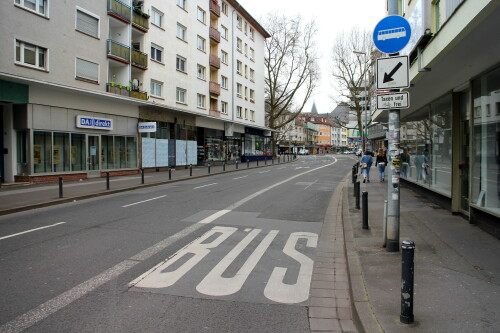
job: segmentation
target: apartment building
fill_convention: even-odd
[[[264,121],[264,44],[268,34],[250,14],[235,1],[195,0],[123,0],[90,1],[72,0],[61,2],[49,0],[10,0],[3,7],[0,42],[3,47],[0,62],[0,106],[3,135],[0,140],[4,151],[0,155],[1,181],[47,181],[63,175],[65,179],[101,176],[106,170],[116,174],[135,173],[139,167],[160,167],[265,158],[271,156],[271,137]]]
[[[500,2],[495,0],[443,0],[439,1],[409,0],[388,0],[388,14],[399,14],[407,18],[412,28],[412,34],[409,45],[399,53],[409,55],[411,64],[410,71],[411,86],[408,90],[410,94],[411,108],[401,110],[401,146],[404,158],[401,169],[401,177],[447,205],[451,212],[462,214],[473,223],[500,238],[500,60],[500,43],[496,34],[500,29]],[[387,122],[387,112],[377,111],[374,121]]]

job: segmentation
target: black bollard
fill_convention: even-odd
[[[110,173],[108,172],[106,172],[106,190],[110,190]]]
[[[141,184],[144,184],[145,183],[144,178],[145,177],[144,174],[144,168],[141,168],[140,172],[141,170]]]
[[[238,169],[238,161],[236,161],[235,165],[236,163],[236,169]]]
[[[356,203],[356,209],[360,209],[360,182],[355,182],[354,187],[354,195],[356,199],[355,201]]]
[[[414,322],[413,308],[414,280],[414,255],[415,245],[413,241],[405,240],[407,241],[402,241],[401,250],[402,248],[402,272],[401,295],[401,310],[400,321],[405,324],[410,324]]]
[[[265,165],[267,165],[267,158],[265,158]]]
[[[257,158],[257,168],[259,165],[259,160]]]
[[[172,179],[171,174],[171,168],[169,168],[168,172],[169,170],[169,180],[171,180]]]
[[[208,164],[208,174],[212,173],[211,172],[211,164]]]
[[[354,165],[352,168],[352,182],[354,185],[355,181],[355,176],[357,172],[356,173],[356,168]]]
[[[59,176],[59,181],[58,179],[59,187],[59,198],[63,198],[63,177],[61,176]]]
[[[273,166],[275,162],[274,161],[274,156],[272,159],[272,164]]]
[[[223,171],[226,171],[226,164],[224,160],[223,165]]]
[[[362,228],[364,229],[368,229],[368,193],[367,191],[363,191],[362,194]]]
[[[249,168],[249,161],[247,159],[247,168]]]
[[[190,164],[190,176],[192,176],[192,164]]]

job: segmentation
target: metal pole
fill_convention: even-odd
[[[171,175],[172,177],[171,172],[171,168],[169,168],[168,172],[169,170],[169,180],[173,179],[172,178]]]
[[[192,164],[190,164],[190,176],[192,176]]]
[[[352,168],[352,183],[355,183],[356,167],[354,165]]]
[[[401,310],[400,321],[405,324],[410,324],[414,322],[413,310],[414,278],[414,254],[415,246],[414,242],[407,240],[409,241],[403,241],[401,246],[402,252],[402,272],[401,295]]]
[[[274,157],[272,157],[272,165],[274,165],[275,164]]]
[[[236,161],[236,169],[238,169],[238,161]]]
[[[59,186],[59,198],[63,198],[63,177],[61,176],[59,176],[59,182],[58,180]]]
[[[267,165],[267,158],[265,158],[265,165]]]
[[[356,182],[354,185],[354,193],[356,200],[356,209],[360,209],[360,182]]]
[[[110,172],[108,172],[110,171],[106,172],[106,190],[110,190]]]
[[[363,191],[362,194],[362,228],[364,229],[368,229],[368,193],[367,191]]]
[[[141,168],[140,172],[141,170],[141,184],[144,184],[145,183],[144,178],[145,177],[144,174],[144,168]]]
[[[399,252],[400,221],[400,139],[400,114],[399,110],[389,110],[389,146],[388,150],[389,164],[389,168],[387,168],[389,172],[388,192],[387,229],[387,235],[386,248],[388,252]]]
[[[257,166],[258,168],[259,164],[259,160],[257,159],[256,167]]]
[[[226,171],[226,164],[224,160],[223,165],[223,171]]]
[[[388,201],[386,200],[384,200],[384,208],[383,225],[383,247],[386,247],[387,237],[387,215]]]
[[[249,168],[249,160],[247,160],[247,168]]]
[[[212,173],[211,172],[211,164],[208,164],[208,174]]]

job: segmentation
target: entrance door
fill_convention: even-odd
[[[459,165],[460,179],[459,183],[460,189],[460,208],[463,214],[469,215],[469,176],[470,170],[469,166],[471,161],[470,160],[470,115],[471,115],[470,111],[469,90],[460,93],[459,101],[460,115],[460,135],[461,141],[459,155]]]
[[[88,135],[88,150],[87,154],[88,158],[88,178],[96,177],[100,177],[100,164],[99,166],[100,158],[100,153],[99,136]]]
[[[0,135],[0,150],[1,148],[0,155],[0,183],[3,183],[4,181],[4,150],[3,135]],[[3,106],[0,105],[0,129],[2,129],[2,133],[4,132],[3,128]]]

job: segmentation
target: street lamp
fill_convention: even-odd
[[[364,103],[363,107],[364,111],[364,122],[362,130],[362,150],[365,151],[366,149],[365,145],[366,141],[365,133],[368,121],[367,120],[367,105],[368,101],[367,90],[366,69],[365,67],[363,75],[364,85]],[[366,67],[367,61],[367,56],[366,52],[358,51],[354,50],[353,53],[357,55],[359,61],[359,56],[362,55],[364,56],[364,64]]]

